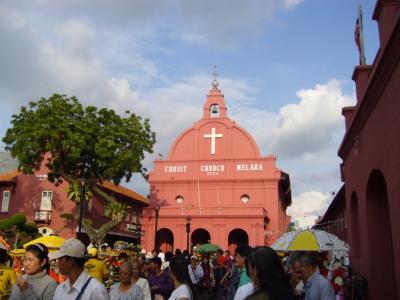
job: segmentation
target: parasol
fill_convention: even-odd
[[[40,243],[44,244],[47,247],[51,250],[59,249],[64,242],[64,238],[57,236],[53,236],[44,236],[36,239],[24,244],[23,247],[25,248],[30,245]]]
[[[201,244],[196,250],[197,252],[202,253],[216,252],[220,249],[221,249],[218,245],[212,244]]]
[[[332,251],[336,253],[344,252],[348,252],[350,250],[350,246],[336,236],[325,231],[312,229],[301,230],[291,231],[283,235],[271,246],[274,250],[286,252],[287,251]]]

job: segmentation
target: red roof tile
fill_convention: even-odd
[[[106,181],[102,183],[101,186],[109,190],[126,196],[130,198],[132,198],[147,205],[149,205],[149,200],[145,197],[134,191],[129,189],[122,186],[118,186],[110,182]]]
[[[17,170],[13,170],[3,173],[0,174],[0,181],[7,182],[11,181],[19,175],[21,173]]]

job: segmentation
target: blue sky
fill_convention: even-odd
[[[48,0],[16,1],[7,0],[0,3],[0,128],[0,135],[3,136],[13,113],[29,101],[48,96],[55,92],[77,96],[83,103],[113,108],[121,112],[128,109],[150,119],[158,140],[154,155],[149,155],[145,162],[150,170],[156,153],[163,153],[165,157],[174,138],[201,117],[202,108],[212,80],[213,66],[217,65],[218,77],[228,108],[228,115],[254,136],[263,154],[276,154],[278,166],[291,175],[294,200],[289,212],[293,217],[322,214],[331,199],[330,192],[340,188],[338,149],[344,130],[344,121],[340,113],[342,106],[354,103],[354,85],[350,78],[358,58],[353,36],[358,4],[363,6],[366,56],[370,64],[378,48],[377,26],[372,17],[375,1],[337,0],[333,1],[313,0],[230,0],[210,1],[159,0],[147,1],[66,0],[54,1]],[[144,194],[148,194],[148,185],[136,176],[128,186]]]

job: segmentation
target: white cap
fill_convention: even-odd
[[[192,254],[191,259],[196,260],[198,259],[197,256],[193,255]]]
[[[80,240],[72,238],[72,239],[65,240],[63,244],[58,251],[51,253],[49,253],[49,259],[52,260],[60,258],[64,256],[66,256],[78,258],[84,258],[85,256],[86,248],[85,246]]]

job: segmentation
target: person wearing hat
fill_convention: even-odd
[[[109,300],[109,296],[105,287],[99,281],[95,280],[84,271],[84,264],[86,260],[85,253],[86,255],[86,248],[82,242],[74,238],[72,239],[65,240],[63,244],[58,251],[49,254],[50,260],[55,260],[61,274],[66,276],[69,278],[57,287],[54,295],[54,299],[61,300]]]
[[[108,279],[109,275],[109,271],[104,261],[98,259],[98,250],[94,247],[92,247],[88,249],[89,259],[85,264],[83,269],[91,276],[96,279],[101,283],[104,284],[104,282]]]
[[[204,273],[203,269],[199,263],[198,265],[198,260],[197,256],[193,255],[190,258],[190,263],[188,266],[188,273],[192,282],[193,285],[196,298],[198,298],[197,295],[199,295],[199,284],[204,275]]]
[[[152,260],[153,259],[147,258],[144,260],[143,267],[141,274],[141,278],[142,277],[147,279],[148,277],[152,271],[151,265],[152,261]]]

